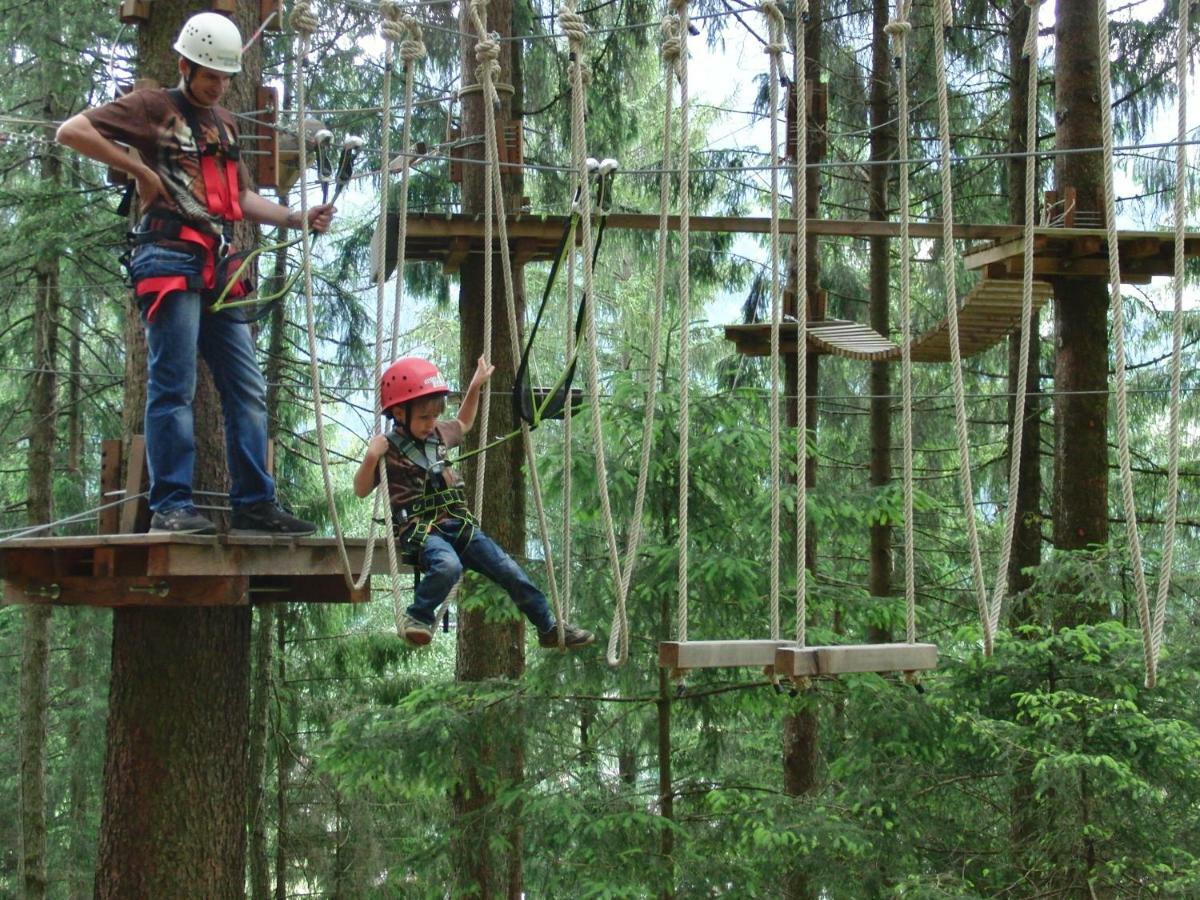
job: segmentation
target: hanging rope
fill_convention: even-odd
[[[679,50],[675,70],[680,88],[679,188],[678,193],[680,211],[679,250],[680,379],[680,408],[678,464],[679,480],[678,507],[679,511],[677,619],[677,640],[687,641],[688,621],[688,592],[689,495],[690,363],[690,106],[688,87],[688,52],[689,14],[687,0],[669,0],[677,18]]]
[[[1018,495],[1021,473],[1021,462],[1027,391],[1027,374],[1032,336],[1033,289],[1037,130],[1038,114],[1038,29],[1041,0],[1024,0],[1030,16],[1023,52],[1028,62],[1027,91],[1027,114],[1025,148],[1028,154],[1025,160],[1022,304],[1016,386],[1010,440],[1008,495],[1004,534],[994,588],[983,625],[984,654],[991,655],[1003,605],[1008,589],[1008,572],[1016,531],[1015,525],[1019,510]]]
[[[492,324],[492,223],[494,218],[497,226],[511,350],[514,360],[520,358],[520,338],[516,312],[516,295],[509,252],[503,181],[499,161],[499,143],[495,115],[499,102],[495,81],[501,72],[498,41],[486,31],[486,0],[471,0],[470,14],[479,37],[476,46],[476,58],[479,63],[476,73],[483,96],[486,137],[484,141],[487,164],[485,177],[489,180],[485,193],[485,312],[484,335],[485,357],[490,355]],[[560,646],[564,645],[564,618],[559,596],[548,523],[530,430],[527,423],[521,422],[521,431],[546,567],[548,588],[558,627]],[[480,453],[476,482],[477,516],[482,505],[486,453]],[[481,443],[487,438],[486,419],[481,429]],[[490,383],[483,399],[490,401]],[[484,405],[485,415],[491,402]]]
[[[1135,586],[1139,622],[1141,626],[1147,687],[1152,687],[1156,680],[1156,663],[1154,653],[1153,625],[1142,558],[1133,487],[1127,402],[1125,329],[1119,260],[1119,250],[1113,169],[1113,129],[1109,53],[1111,44],[1106,6],[1098,7],[1099,53],[1099,101],[1101,112],[1104,184],[1104,205],[1113,338],[1115,355],[1115,399],[1121,492]]]
[[[910,22],[911,0],[898,0],[895,17],[885,26],[885,32],[891,36],[894,64],[897,70],[898,94],[899,214],[900,292],[902,329],[901,352],[902,404],[902,465],[905,571],[905,615],[906,641],[914,644],[916,637],[915,608],[916,604],[914,495],[913,404],[911,265],[912,250],[910,234],[909,135],[910,129],[907,66],[907,40],[913,29]]]
[[[1177,58],[1176,75],[1177,109],[1176,184],[1174,200],[1174,248],[1172,348],[1167,503],[1164,526],[1162,555],[1151,629],[1151,648],[1145,682],[1147,687],[1154,687],[1164,635],[1165,615],[1171,579],[1178,500],[1179,462],[1180,449],[1179,424],[1183,330],[1183,300],[1185,253],[1186,167],[1187,103],[1188,27],[1192,0],[1180,0],[1177,35]]]
[[[761,8],[767,20],[768,41],[764,48],[769,60],[769,107],[770,157],[773,164],[770,171],[770,213],[769,248],[771,288],[770,363],[771,377],[770,402],[770,488],[771,498],[770,521],[770,598],[769,631],[771,639],[778,640],[780,631],[780,561],[781,539],[780,519],[781,499],[781,412],[780,331],[782,315],[782,302],[780,286],[780,237],[779,168],[775,164],[780,157],[778,128],[779,86],[782,70],[782,55],[786,47],[783,38],[784,17],[775,0],[764,0]],[[804,348],[797,346],[798,358]]]
[[[670,175],[664,171],[659,178],[659,223],[655,273],[655,301],[652,321],[646,404],[643,413],[641,444],[634,507],[627,536],[624,565],[621,570],[617,602],[609,637],[607,660],[611,666],[621,664],[629,657],[629,627],[627,615],[627,603],[642,533],[642,519],[648,482],[658,391],[658,370],[661,354],[662,320],[665,303],[666,255],[669,238],[669,213]],[[665,16],[662,23],[663,46],[660,55],[667,69],[663,127],[663,168],[670,168],[670,143],[673,97],[672,72],[678,61],[679,43],[677,34],[678,20],[671,16]]]
[[[982,623],[988,619],[988,603],[973,501],[974,496],[970,463],[965,396],[958,327],[958,308],[953,230],[953,192],[946,61],[945,56],[945,32],[952,22],[951,0],[937,0],[934,33],[935,63],[937,75],[939,148],[939,162],[943,208],[942,267],[944,284],[955,412],[955,428],[963,508],[971,557],[973,581],[978,615]]]
[[[374,384],[380,383],[384,363],[382,323],[384,319],[386,288],[384,274],[390,186],[391,80],[396,44],[400,45],[400,56],[404,63],[404,121],[402,129],[400,190],[396,236],[397,256],[389,353],[386,360],[394,360],[398,354],[399,319],[405,288],[409,182],[415,62],[426,55],[419,23],[403,13],[400,4],[391,0],[380,0],[381,19],[380,30],[385,42],[385,60],[383,86],[382,161],[379,233],[385,245],[379,249],[380,269],[377,281],[376,304],[376,334]],[[395,539],[386,541],[394,617],[398,635],[403,636],[406,611],[400,587],[399,566]],[[382,499],[385,537],[394,535],[393,513],[389,494],[386,455],[379,460],[378,480],[372,526],[379,515],[379,504]],[[364,570],[369,572],[374,546],[373,534],[370,530]],[[383,432],[382,410],[376,410],[375,433]]]
[[[583,302],[586,306],[585,325],[585,343],[587,354],[587,380],[590,425],[592,429],[596,475],[604,533],[613,583],[617,593],[616,608],[606,656],[611,666],[623,662],[628,652],[628,630],[622,569],[608,487],[608,477],[600,411],[598,343],[595,321],[594,269],[592,263],[592,200],[588,184],[586,161],[586,88],[591,76],[585,62],[586,25],[570,3],[559,11],[560,24],[568,39],[570,51],[572,166],[577,173],[582,247]]]
[[[806,646],[807,600],[807,444],[808,430],[807,383],[807,331],[808,307],[807,282],[807,177],[808,111],[805,66],[805,31],[809,15],[808,0],[797,0],[794,33],[793,90],[796,91],[797,124],[795,170],[793,176],[793,214],[796,226],[793,248],[796,272],[797,388],[796,404],[797,440],[796,456],[795,563],[795,641],[801,647]]]
[[[334,496],[323,414],[320,366],[315,325],[315,307],[313,295],[311,230],[307,212],[307,189],[305,63],[311,37],[320,23],[310,9],[309,0],[297,0],[289,21],[299,40],[296,70],[297,87],[298,153],[300,196],[302,267],[310,372],[313,388],[313,405],[316,427],[316,435],[326,500],[334,528],[343,577],[351,590],[359,590],[368,582],[371,573],[370,560],[374,544],[374,534],[368,536],[366,562],[358,579],[354,577]]]

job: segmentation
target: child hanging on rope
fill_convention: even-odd
[[[380,378],[380,406],[393,423],[391,431],[371,438],[353,483],[357,497],[367,497],[379,482],[378,461],[386,457],[389,493],[397,538],[404,550],[414,553],[423,575],[400,626],[404,639],[416,646],[431,643],[437,611],[467,567],[502,586],[537,630],[539,646],[551,648],[559,646],[557,623],[544,594],[534,585],[520,566],[480,528],[466,503],[460,477],[450,467],[446,451],[462,444],[463,437],[474,425],[481,388],[495,369],[481,356],[455,419],[441,419],[449,389],[437,367],[423,359],[408,356],[393,363]],[[564,622],[565,647],[573,649],[592,643],[594,635],[586,630]]]

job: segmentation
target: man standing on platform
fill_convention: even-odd
[[[148,377],[145,435],[150,481],[151,532],[216,534],[215,525],[195,509],[192,488],[195,448],[192,410],[199,352],[208,364],[221,400],[230,475],[233,533],[311,534],[316,526],[289,514],[277,502],[274,482],[267,470],[266,383],[256,359],[251,327],[238,316],[207,311],[234,267],[225,265],[235,222],[244,218],[265,225],[301,228],[301,215],[248,189],[249,175],[240,158],[235,120],[219,103],[241,66],[242,40],[237,25],[221,14],[203,11],[186,21],[174,45],[181,77],[177,89],[140,90],[71,117],[59,127],[56,140],[82,154],[128,174],[135,183],[142,217],[132,237],[131,273],[147,337]],[[326,232],[335,210],[329,203],[307,210],[309,229]]]

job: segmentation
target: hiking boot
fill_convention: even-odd
[[[563,628],[565,649],[577,649],[592,643],[595,637],[592,632],[569,623],[564,623]],[[559,642],[558,629],[556,625],[549,630],[538,634],[538,643],[541,648],[559,648]]]
[[[292,515],[274,501],[263,501],[258,503],[236,508],[232,512],[230,534],[254,534],[300,536],[312,534],[317,528],[314,524]]]
[[[215,535],[217,530],[213,522],[198,513],[193,506],[184,506],[175,508],[162,512],[153,512],[149,531],[153,533],[163,533]]]
[[[411,645],[419,647],[428,645],[433,640],[433,628],[410,615],[406,614],[401,618],[399,625],[399,631],[404,640]]]

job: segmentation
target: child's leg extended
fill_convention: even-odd
[[[463,565],[451,542],[433,529],[426,538],[418,555],[418,561],[422,569],[420,582],[415,592],[414,603],[406,610],[410,616],[427,625],[434,626],[437,610],[462,575]]]
[[[477,529],[462,553],[462,562],[473,570],[493,580],[507,591],[519,609],[541,633],[554,627],[555,619],[544,594],[535,586],[521,567],[493,540],[481,530]]]

